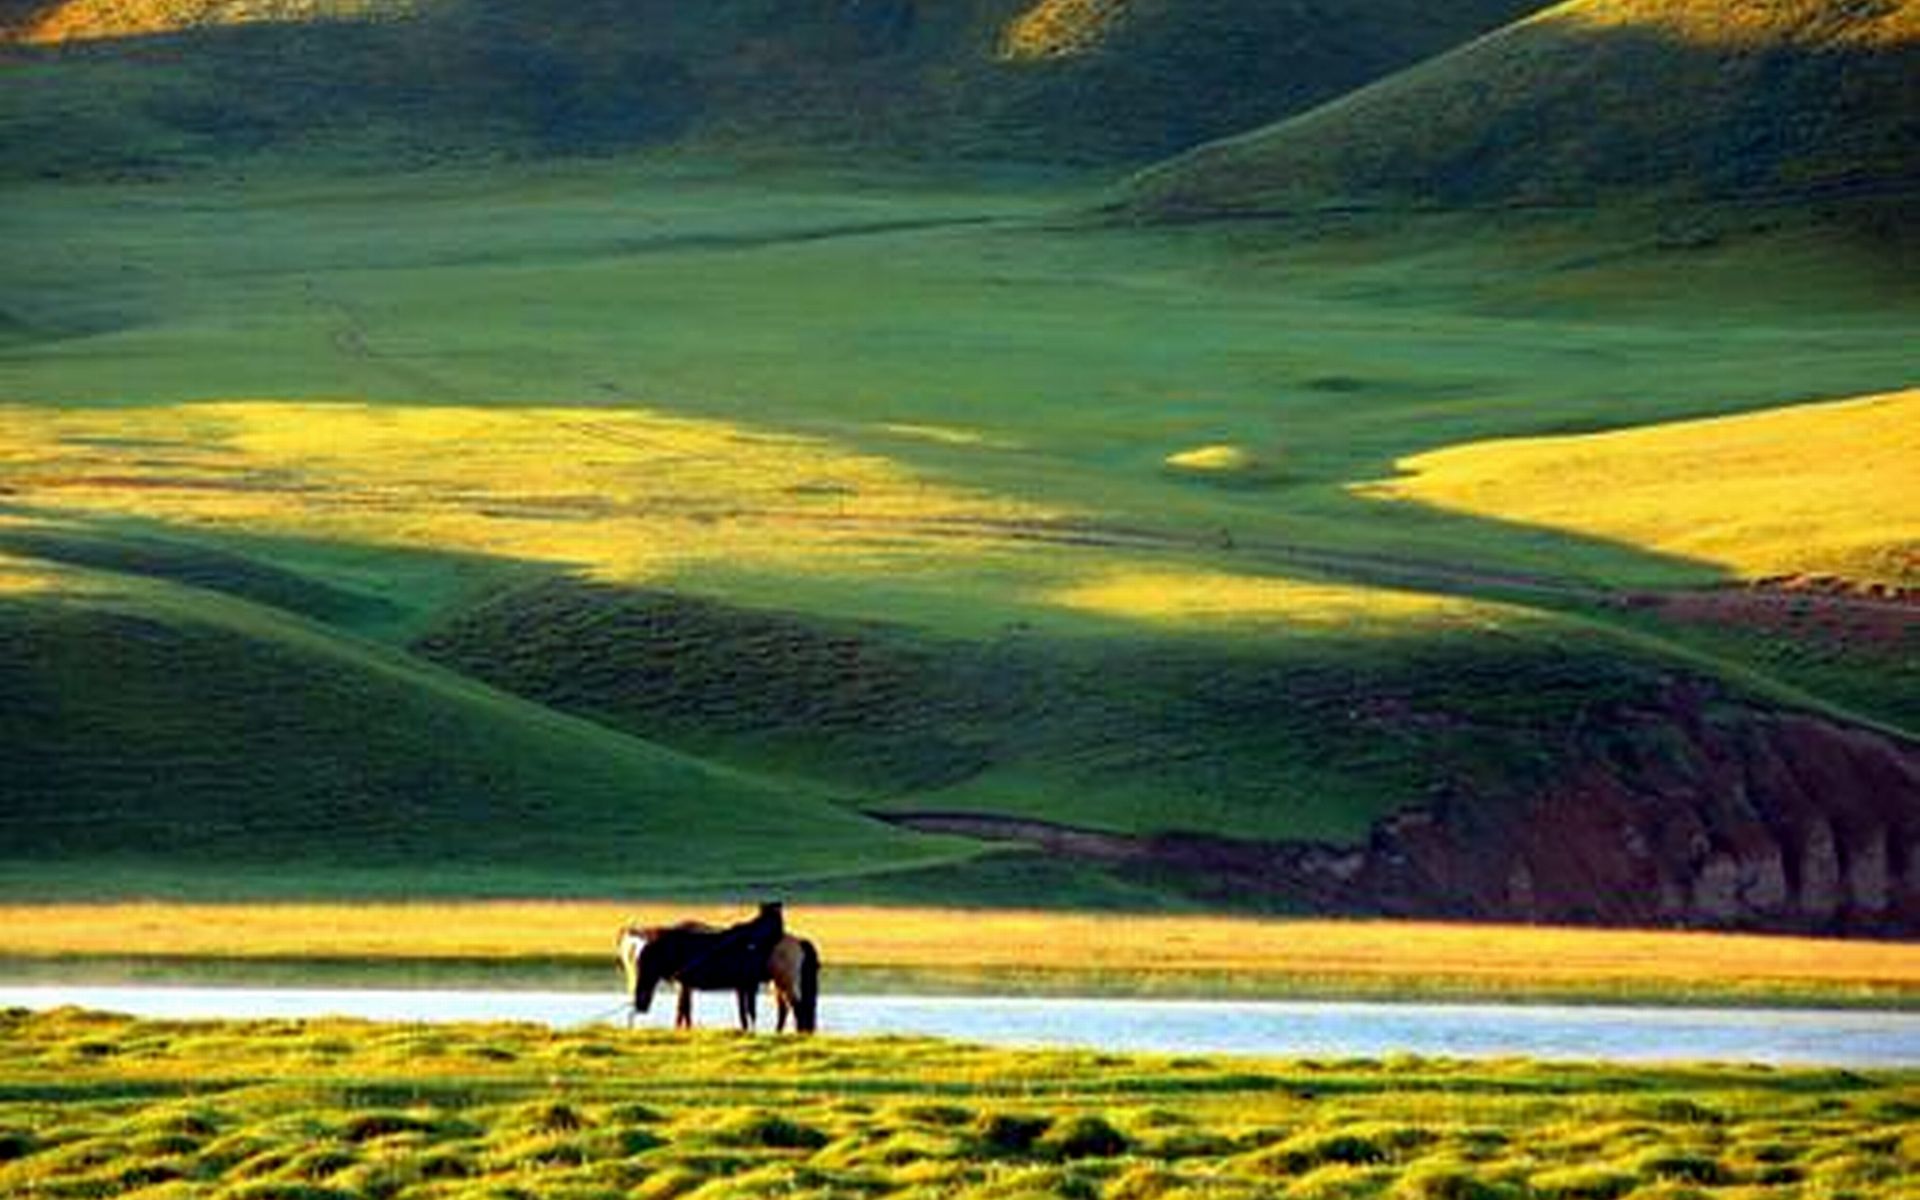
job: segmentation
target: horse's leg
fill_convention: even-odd
[[[680,989],[676,1015],[676,1029],[693,1029],[693,989],[683,984]]]
[[[776,1032],[784,1033],[793,1006],[791,998],[786,988],[776,981],[774,987],[776,1003]]]
[[[750,1032],[754,1029],[757,1019],[757,985],[741,986],[737,992],[739,1018],[742,1031]]]

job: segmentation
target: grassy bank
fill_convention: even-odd
[[[1368,921],[1267,920],[1190,916],[1130,916],[1000,911],[912,910],[810,905],[794,911],[793,926],[821,945],[830,989],[935,989],[1171,995],[1332,995],[1876,1004],[1904,1006],[1920,1002],[1920,948],[1901,943],[1729,935]],[[628,920],[651,924],[691,917],[725,922],[732,910],[580,902],[440,905],[77,905],[0,907],[0,958],[11,975],[164,978],[376,979],[501,984],[540,982],[614,988],[613,935]]]
[[[1292,1200],[1501,1200],[1909,1198],[1920,1075],[1910,1071],[1845,1072],[1706,1067],[1638,1068],[1423,1061],[1261,1062],[980,1049],[927,1040],[688,1036],[595,1029],[557,1033],[529,1025],[381,1026],[347,1021],[155,1022],[70,1011],[0,1014],[0,1188],[14,1198],[114,1196],[332,1200],[526,1196],[590,1198],[861,1196],[1008,1198],[1288,1197]]]

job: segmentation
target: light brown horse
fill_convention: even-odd
[[[680,983],[675,1028],[692,1028],[692,995],[695,990],[735,990],[741,1029],[752,1030],[757,1021],[757,994],[762,981],[774,983],[778,1031],[784,1031],[790,1014],[797,1033],[816,1031],[820,961],[816,947],[806,939],[784,934],[773,944],[764,964],[756,962],[740,968],[717,964],[713,969],[687,969],[691,966],[702,966],[706,948],[728,930],[698,922],[686,922],[664,927],[625,926],[616,937],[616,953],[624,971],[631,1004],[629,1026],[634,1015],[647,1011],[655,984],[670,981]]]
[[[820,960],[817,949],[810,940],[788,934],[775,944],[768,965],[769,976],[775,991],[777,1016],[776,1031],[784,1031],[790,1013],[797,1033],[814,1033],[817,1028]]]

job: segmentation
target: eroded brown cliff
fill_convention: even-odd
[[[1491,803],[1467,795],[1398,816],[1379,826],[1350,885],[1399,910],[1561,922],[1910,934],[1920,929],[1920,747],[1897,737],[1812,716],[1717,703],[1696,691],[1677,689],[1660,705],[1608,714],[1553,780],[1517,802]]]
[[[1920,933],[1920,744],[1809,714],[1768,710],[1725,700],[1704,684],[1676,684],[1656,700],[1595,715],[1569,741],[1571,751],[1533,783],[1496,796],[1457,788],[1378,822],[1365,846],[1337,847],[1303,842],[1255,843],[1181,834],[1139,839],[973,814],[926,814],[893,818],[922,828],[1038,844],[1052,853],[1104,861],[1120,869],[1179,870],[1214,898],[1235,897],[1319,912],[1528,922],[1914,936]]]

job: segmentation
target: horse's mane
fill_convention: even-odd
[[[696,920],[685,920],[669,925],[645,926],[635,923],[629,923],[621,928],[616,940],[632,934],[648,941],[666,933],[712,933],[758,929],[784,933],[779,904],[763,905],[759,913],[748,921],[731,926],[720,926]]]
[[[688,920],[669,925],[647,926],[632,923],[622,926],[616,936],[616,946],[630,936],[635,937],[644,942],[653,941],[662,936],[677,933],[708,933],[719,932],[721,927],[702,922]]]
[[[759,914],[752,920],[721,928],[693,920],[645,931],[637,957],[650,975],[700,987],[740,987],[766,979],[766,965],[774,946],[785,934],[779,905],[763,905]]]

